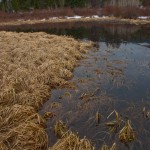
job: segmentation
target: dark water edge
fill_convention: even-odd
[[[4,26],[0,26],[0,31],[8,31],[27,32],[45,32],[49,34],[64,35],[68,35],[73,37],[77,39],[83,39],[88,38],[89,40],[96,41],[100,41],[114,43],[120,43],[124,41],[127,42],[150,42],[150,25],[138,25],[122,24],[118,24],[103,22],[105,23],[99,22],[65,22],[63,23],[45,23],[31,24]]]
[[[143,116],[143,108],[150,112],[150,36],[150,25],[139,25],[141,26],[132,25],[106,24],[93,22],[91,23],[79,23],[45,24],[28,25],[0,27],[0,30],[23,32],[45,32],[49,34],[63,35],[72,36],[72,37],[86,41],[90,40],[97,42],[98,50],[89,52],[84,59],[79,62],[79,66],[73,72],[74,76],[70,82],[75,84],[75,89],[59,89],[53,90],[51,98],[45,103],[40,112],[41,114],[50,111],[57,115],[52,119],[48,120],[47,125],[48,126],[47,131],[50,140],[49,145],[53,145],[57,140],[57,139],[53,131],[54,124],[59,120],[63,120],[71,130],[78,132],[81,137],[85,136],[92,141],[93,145],[98,149],[105,143],[111,145],[116,142],[118,150],[149,150],[150,146],[150,118]],[[127,120],[131,120],[131,126],[136,130],[137,139],[131,143],[125,144],[121,143],[118,138],[118,134]],[[114,111],[115,109],[124,122],[114,133],[109,133],[109,129],[104,124],[115,119],[114,115],[107,119],[110,113]],[[97,124],[95,117],[97,112],[102,116],[99,124]],[[60,105],[55,108],[51,107],[54,102]]]

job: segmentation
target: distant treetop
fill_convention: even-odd
[[[126,6],[137,6],[141,4],[141,5],[150,6],[150,0],[0,0],[0,10],[3,10],[8,12],[12,11],[25,10],[37,9],[52,8],[56,8],[69,7],[73,8],[74,7],[101,7],[105,5],[105,4],[109,5]]]

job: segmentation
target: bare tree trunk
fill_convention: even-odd
[[[12,11],[12,5],[11,0],[4,0],[2,1],[4,8],[5,12],[11,13]]]
[[[123,7],[132,6],[139,6],[140,4],[140,0],[110,0],[106,2],[106,5],[113,6],[119,6]]]
[[[65,3],[65,0],[59,0],[60,7],[64,7]]]

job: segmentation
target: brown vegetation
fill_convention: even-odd
[[[102,22],[106,22],[134,24],[149,24],[150,20],[142,20],[137,18],[137,17],[142,16],[149,16],[150,12],[150,7],[144,7],[142,8],[134,6],[119,6],[115,5],[111,6],[107,5],[102,8],[61,8],[45,10],[36,10],[28,12],[7,13],[0,11],[0,26],[11,25],[33,24],[42,23],[50,23],[77,22],[77,21],[84,22],[88,22],[95,21]],[[66,16],[74,16],[77,15],[82,16],[82,18],[76,19],[66,19]],[[100,18],[94,18],[91,16],[96,15],[102,17]],[[101,16],[110,16],[108,17],[103,17]],[[88,18],[85,17],[89,16],[88,17]],[[59,18],[54,18],[57,17]],[[125,18],[127,19],[122,19]]]
[[[121,24],[131,24],[135,25],[148,24],[149,26],[150,22],[150,19],[143,20],[141,19],[125,19],[114,17],[105,17],[93,18],[89,18],[83,17],[85,18],[74,19],[58,18],[53,19],[49,18],[51,19],[33,20],[22,20],[6,22],[1,22],[0,24],[0,28],[7,29],[7,27],[16,26],[22,25],[25,26],[30,25],[43,24],[44,27],[46,23],[47,24],[57,24],[74,23],[84,23],[82,22],[88,23],[92,22],[96,23],[96,22],[100,23],[104,23]]]
[[[116,150],[116,143],[114,143],[110,149],[105,143],[102,147],[101,150]]]
[[[17,21],[19,19],[30,20],[28,19],[33,20],[37,20],[45,18],[45,19],[49,19],[51,17],[62,17],[62,18],[66,16],[72,16],[77,15],[84,16],[101,15],[101,9],[99,8],[72,8],[72,9],[68,7],[69,8],[61,8],[45,10],[36,10],[28,12],[27,11],[25,12],[11,13],[7,13],[0,11],[0,22],[2,22]]]
[[[139,8],[141,7],[129,6],[121,6],[123,7],[115,6],[105,6],[102,10],[102,14],[107,16],[111,16],[123,18],[127,18],[132,19],[130,18],[135,18],[135,19],[140,16],[149,16],[150,12],[150,8],[149,7]]]
[[[80,139],[78,135],[73,133],[72,131],[68,130],[67,126],[61,121],[57,121],[54,129],[56,134],[60,138],[55,145],[51,148],[48,150],[95,150],[95,149],[92,145],[90,141],[84,137],[83,139]]]
[[[128,143],[134,141],[136,139],[136,135],[135,132],[131,126],[131,124],[129,120],[128,120],[126,124],[123,128],[119,133],[119,137],[120,141],[124,143]]]
[[[44,120],[37,112],[41,105],[46,101],[50,94],[50,90],[53,88],[60,87],[68,85],[67,80],[73,76],[71,72],[76,65],[78,60],[82,57],[82,53],[83,53],[92,46],[92,43],[87,44],[87,43],[80,42],[68,37],[60,37],[53,35],[49,35],[45,33],[22,33],[4,32],[0,32],[0,43],[1,47],[0,60],[0,149],[3,150],[11,149],[20,150],[24,149],[41,150],[48,148],[48,139],[46,134],[44,130],[45,124]]]
[[[81,139],[80,140],[79,136],[70,131],[71,132],[67,131],[69,132],[65,133],[63,137],[59,140],[58,141],[53,147],[48,150],[95,150],[95,149],[91,144],[89,140],[85,138]]]
[[[116,0],[108,0],[110,1],[106,1],[105,4],[105,5],[110,6],[120,6],[120,7],[124,6],[128,6],[128,7],[132,6],[136,6],[136,7],[141,5],[141,4],[140,0],[118,0],[120,1]]]

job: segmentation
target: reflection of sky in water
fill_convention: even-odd
[[[125,81],[123,82],[131,82],[132,86],[133,87],[129,87],[129,89],[122,87],[124,88],[115,88],[110,91],[113,93],[115,92],[116,94],[122,96],[119,98],[123,98],[139,100],[146,96],[148,91],[150,87],[150,69],[149,65],[150,61],[150,49],[149,49],[145,47],[130,43],[131,44],[121,44],[119,50],[116,49],[117,52],[110,56],[110,59],[116,59],[123,60],[126,64],[125,73],[124,71]],[[102,44],[101,47],[102,49]]]

